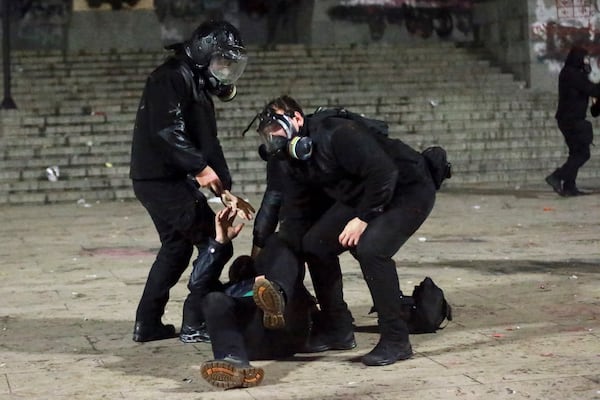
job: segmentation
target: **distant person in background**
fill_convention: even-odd
[[[170,290],[178,281],[188,265],[195,245],[200,253],[210,250],[210,238],[215,236],[214,213],[199,188],[205,188],[220,198],[224,204],[231,206],[242,218],[251,219],[254,211],[251,205],[231,193],[231,176],[218,138],[213,95],[223,101],[233,100],[236,93],[235,83],[245,69],[247,57],[239,32],[233,25],[224,21],[209,21],[200,25],[186,42],[168,46],[175,53],[152,72],[147,79],[137,113],[132,142],[130,172],[135,195],[148,212],[159,235],[161,247],[150,271],[137,309],[133,335],[133,341],[142,342],[171,338],[176,335],[174,325],[163,325],[162,319]],[[185,301],[180,338],[193,340],[202,336],[201,315]],[[205,293],[190,292],[190,296],[202,297]],[[229,252],[234,252],[229,243]]]
[[[560,130],[563,135],[569,151],[568,157],[565,163],[551,174],[547,176],[545,180],[557,194],[565,197],[578,196],[586,193],[579,190],[576,184],[577,175],[579,170],[590,158],[590,146],[593,141],[593,130],[592,125],[586,118],[590,97],[596,98],[600,97],[600,84],[592,83],[588,76],[591,71],[587,50],[575,45],[570,51],[559,75],[558,90],[558,106],[555,116]],[[594,101],[591,110],[592,116],[596,117],[600,112],[600,105]]]

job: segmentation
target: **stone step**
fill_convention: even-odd
[[[496,182],[521,183],[529,179],[538,182],[566,156],[566,148],[554,120],[555,99],[531,93],[510,75],[504,73],[474,52],[443,43],[420,46],[390,46],[386,45],[309,47],[301,45],[278,46],[276,50],[249,49],[251,62],[238,84],[238,97],[231,103],[216,102],[219,135],[238,193],[260,194],[265,189],[265,163],[259,159],[256,150],[260,142],[253,129],[242,140],[241,133],[267,100],[285,92],[295,96],[309,113],[318,106],[343,106],[371,117],[388,120],[391,136],[399,138],[419,149],[435,144],[444,145],[455,168],[455,175],[445,186]],[[0,203],[90,202],[134,198],[128,177],[131,139],[136,110],[146,76],[165,56],[166,52],[106,52],[95,53],[25,52],[15,55],[13,80],[15,100],[21,109],[3,111],[0,116],[3,147],[0,153]],[[60,176],[57,182],[48,181],[45,170],[52,165],[60,166]],[[581,173],[584,177],[599,170],[597,161],[591,160]],[[295,56],[304,62],[289,63]]]
[[[400,124],[390,126],[389,135],[409,143],[444,142],[448,145],[462,146],[466,142],[479,146],[487,144],[498,146],[512,146],[518,143],[533,143],[539,145],[554,143],[562,145],[563,140],[555,124],[542,120],[519,120],[502,123],[492,120],[467,120],[466,124],[462,121],[452,121],[445,123],[433,121],[426,125],[422,123],[418,125]],[[44,156],[53,151],[57,152],[62,151],[78,153],[112,152],[130,148],[133,125],[129,122],[90,127],[86,126],[63,125],[56,127],[46,127],[42,136],[36,128],[27,134],[29,128],[22,128],[21,134],[5,136],[3,140],[4,149],[0,153],[0,158],[16,158],[24,156]],[[233,125],[231,129],[222,126],[219,136],[221,144],[229,150],[257,147],[261,142],[253,129],[242,138],[240,130],[234,129],[241,125]]]
[[[73,182],[73,185],[57,186],[52,189],[45,189],[35,186],[23,191],[14,190],[10,192],[4,190],[0,196],[0,204],[39,204],[61,202],[72,202],[79,206],[93,206],[94,202],[135,199],[129,181],[118,178],[114,180],[110,179],[105,179],[82,186],[81,181]],[[487,172],[482,175],[479,171],[455,170],[455,175],[444,183],[442,189],[472,185],[493,184],[496,188],[500,185],[514,185],[518,186],[532,182],[543,184],[543,179],[557,164],[548,162],[544,167],[530,170],[516,169],[510,170],[511,164],[498,165],[498,167],[504,166],[505,168],[501,170]],[[257,174],[263,174],[263,179],[252,180],[248,178],[235,185],[235,192],[243,196],[257,196],[264,192],[266,186],[264,182],[264,172],[257,171]],[[579,179],[600,179],[600,173],[597,169],[584,168],[579,173]]]
[[[46,179],[46,167],[55,165],[59,167],[62,179],[70,179],[94,176],[127,176],[129,169],[129,151],[108,153],[104,155],[84,154],[65,154],[49,155],[42,158],[17,158],[0,160],[0,182],[8,183],[18,181]],[[524,169],[535,168],[542,163],[555,163],[566,158],[566,149],[562,146],[550,144],[546,146],[518,143],[512,147],[484,146],[466,146],[467,148],[460,148],[450,145],[442,144],[448,153],[448,158],[456,168],[470,168],[475,164],[479,169],[483,164],[492,166],[499,161],[510,161],[513,166],[518,165],[518,169]],[[251,171],[258,170],[264,173],[265,164],[254,151],[228,150],[227,156],[230,169],[247,175]],[[594,166],[597,161],[590,161],[589,165]],[[421,147],[414,147],[421,150],[429,145]]]
[[[422,115],[429,114],[434,115],[457,111],[474,111],[480,112],[493,111],[512,111],[519,110],[542,111],[553,116],[555,105],[555,101],[537,102],[526,99],[517,100],[507,95],[505,99],[500,98],[500,93],[490,98],[481,97],[480,100],[474,99],[466,94],[462,96],[452,96],[439,93],[430,96],[392,97],[381,97],[380,92],[363,92],[362,96],[354,97],[349,93],[342,94],[338,97],[320,99],[322,105],[328,107],[350,105],[349,109],[357,111],[370,117],[384,119],[388,115],[414,113]],[[29,109],[5,110],[1,117],[4,125],[21,125],[21,118],[26,116],[55,115],[59,116],[84,115],[132,114],[132,119],[137,109],[140,93],[128,98],[120,97],[118,103],[112,98],[69,99],[40,101],[39,98],[32,99],[35,103],[29,103]],[[260,109],[269,98],[263,95],[249,95],[242,92],[235,101],[230,103],[216,103],[217,113],[223,113],[223,116],[243,116],[249,119]],[[316,105],[309,104],[305,107],[308,112],[312,112]]]

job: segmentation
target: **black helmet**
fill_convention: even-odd
[[[240,77],[247,63],[247,54],[242,41],[241,36],[237,28],[230,23],[225,21],[209,21],[200,25],[193,33],[190,39],[185,43],[184,47],[186,55],[193,61],[197,68],[204,69],[209,69],[211,73],[220,82],[224,84],[232,84]]]

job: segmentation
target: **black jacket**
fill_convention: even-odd
[[[320,215],[325,205],[319,204],[324,198],[340,202],[356,209],[356,216],[367,223],[382,214],[394,197],[402,195],[403,189],[410,185],[431,179],[423,155],[401,141],[368,130],[362,125],[346,118],[332,117],[316,121],[307,116],[301,134],[310,137],[313,143],[313,152],[309,160],[303,161],[290,159],[283,164],[285,173],[283,203],[281,211],[281,230],[288,241],[296,248],[297,241]]]
[[[577,47],[573,47],[570,51],[563,67],[559,75],[558,90],[558,105],[555,117],[559,122],[585,120],[589,103],[589,97],[600,97],[600,84],[596,84],[590,81],[587,73],[583,70],[584,62],[584,58],[587,54],[587,50]]]
[[[136,180],[169,179],[184,179],[188,174],[195,175],[208,165],[213,168],[221,180],[225,189],[231,189],[231,176],[217,134],[217,127],[213,102],[200,77],[195,74],[184,55],[176,55],[171,57],[153,71],[147,79],[136,117],[131,152],[130,178]]]

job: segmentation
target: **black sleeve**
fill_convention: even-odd
[[[283,190],[283,201],[280,209],[279,230],[279,236],[293,251],[300,252],[302,248],[302,239],[305,233],[315,221],[315,215],[313,214],[315,210],[315,189],[310,187],[304,182],[294,179],[294,176],[288,172],[284,173]]]
[[[199,142],[199,146],[209,166],[212,167],[221,180],[225,189],[230,190],[232,185],[232,179],[222,146],[217,135],[217,127],[215,118],[214,106],[208,94],[201,92],[197,102],[193,104],[191,115],[188,120],[191,121],[191,125],[190,132],[192,136],[198,138]]]
[[[206,293],[217,290],[221,290],[223,286],[219,279],[225,264],[233,256],[233,245],[230,243],[222,244],[211,238],[210,237],[208,243],[198,248],[198,257],[194,262],[193,269],[189,279],[188,288],[192,293]]]
[[[148,114],[152,120],[150,126],[156,127],[153,141],[155,145],[160,147],[171,163],[181,170],[195,174],[209,165],[204,155],[189,138],[188,131],[184,117],[184,111],[192,99],[192,89],[182,74],[176,69],[171,69],[152,80],[148,90],[148,98],[153,100],[147,102]]]
[[[253,230],[253,245],[263,248],[267,238],[275,231],[279,220],[279,212],[284,194],[278,191],[272,191],[268,190],[264,193],[260,207],[256,215]]]
[[[586,74],[580,71],[570,71],[567,79],[570,85],[574,88],[588,96],[593,97],[600,97],[600,84],[597,84],[590,81]]]
[[[262,199],[260,207],[256,214],[253,229],[253,245],[263,249],[266,240],[275,230],[279,221],[279,213],[283,199],[283,181],[284,177],[281,162],[272,157],[267,160],[266,175],[267,187]]]

